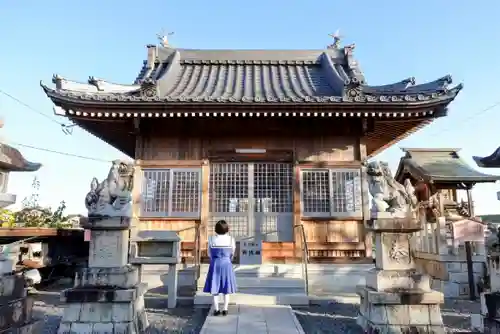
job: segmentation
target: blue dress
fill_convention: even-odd
[[[211,295],[226,294],[231,294],[236,292],[236,279],[231,260],[234,250],[234,240],[228,236],[219,236],[227,238],[219,238],[229,240],[229,242],[217,242],[218,236],[216,236],[209,239],[210,264],[204,287],[203,292],[213,294]]]

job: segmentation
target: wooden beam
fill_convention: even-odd
[[[206,163],[206,160],[198,160],[136,160],[137,165],[143,168],[163,168],[174,167],[172,168],[179,167],[199,167]]]

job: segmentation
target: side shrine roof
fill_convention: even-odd
[[[0,143],[0,169],[7,171],[12,171],[33,172],[37,171],[43,166],[39,163],[34,163],[26,160],[20,152],[20,151],[15,148],[11,146],[6,144]]]
[[[427,107],[445,106],[454,99],[462,88],[461,84],[450,88],[453,79],[448,75],[431,82],[416,85],[413,77],[392,84],[377,86],[368,85],[358,63],[353,57],[354,45],[322,50],[207,50],[177,49],[168,47],[148,45],[148,56],[135,82],[129,85],[116,84],[92,77],[85,83],[74,82],[57,75],[53,77],[54,88],[40,83],[46,93],[57,105],[68,104],[97,104],[116,105],[129,104],[218,105],[224,104],[255,105],[259,104],[286,105],[339,105],[357,107],[367,105],[393,106],[399,110],[403,106]]]
[[[403,181],[405,173],[409,173],[415,177],[422,178],[425,182],[447,183],[445,182],[464,183],[478,183],[495,182],[500,179],[500,176],[486,174],[476,171],[471,167],[460,157],[458,153],[460,149],[445,148],[441,149],[431,149],[417,148],[409,149],[403,148],[404,155],[401,159],[395,177],[399,182]]]

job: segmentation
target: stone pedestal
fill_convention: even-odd
[[[126,334],[144,333],[148,325],[144,303],[144,295],[147,289],[147,285],[140,282],[138,267],[128,264],[129,233],[131,218],[127,217],[89,217],[87,228],[91,230],[89,265],[76,275],[74,288],[63,291],[60,299],[67,304],[59,327],[58,334],[88,333],[99,334],[103,333]]]
[[[421,229],[421,223],[411,217],[397,218],[379,215],[368,222],[367,228],[374,232],[376,244],[376,266],[367,274],[365,286],[358,286],[357,292],[360,297],[360,312],[357,320],[359,325],[368,333],[404,333],[408,332],[429,333],[445,333],[440,310],[440,305],[443,301],[443,293],[431,290],[429,276],[416,271],[410,243],[410,239],[413,233]]]
[[[181,261],[180,251],[181,247],[180,245],[181,239],[175,231],[153,231],[137,231],[131,240],[129,259],[130,263],[139,268],[139,271],[142,272],[142,265],[161,264],[168,264],[167,280],[168,294],[168,308],[175,308],[177,305],[178,281],[177,266]]]
[[[32,333],[34,334],[42,331],[43,321],[39,319],[32,319],[33,298],[27,294],[26,281],[22,275],[14,273],[16,258],[18,251],[17,247],[8,249],[8,246],[4,246],[0,255],[0,333],[23,333],[27,334]]]

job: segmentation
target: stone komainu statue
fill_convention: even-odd
[[[374,161],[367,164],[367,170],[369,191],[372,196],[372,213],[387,212],[397,215],[401,215],[406,216],[409,212],[413,212],[418,207],[418,201],[415,195],[415,191],[409,179],[406,179],[403,185],[396,181],[393,176],[387,163],[385,162]]]
[[[133,184],[134,164],[118,160],[113,161],[106,179],[99,184],[97,177],[92,179],[89,192],[85,198],[85,203],[89,216],[131,216],[131,195]]]

